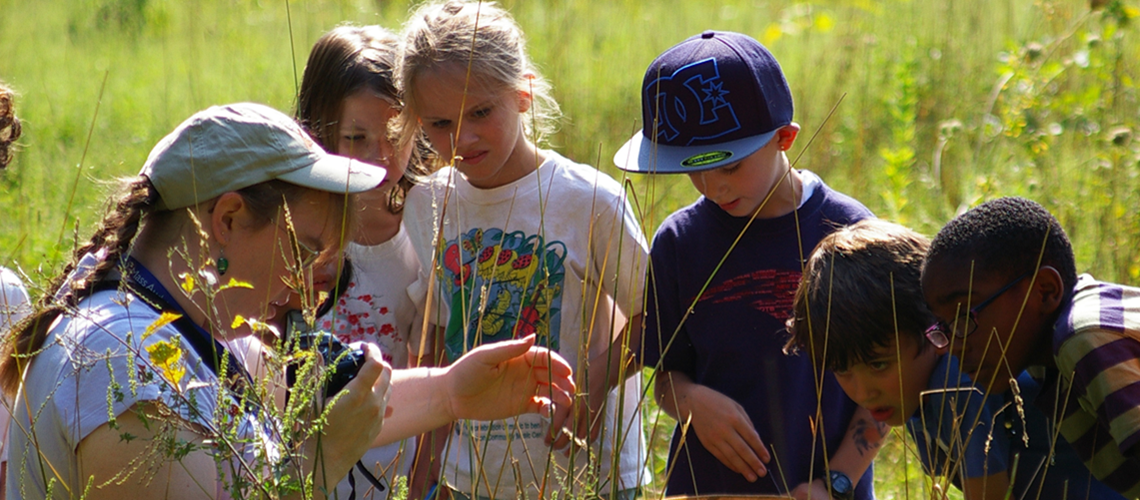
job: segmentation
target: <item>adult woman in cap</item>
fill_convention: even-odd
[[[188,119],[155,147],[138,177],[130,182],[88,244],[81,246],[30,322],[6,347],[0,366],[0,383],[16,400],[12,429],[9,498],[190,498],[240,496],[303,496],[295,487],[310,479],[316,494],[333,485],[369,447],[428,430],[455,418],[496,418],[528,411],[548,411],[551,401],[568,404],[573,388],[565,362],[521,340],[507,349],[481,351],[451,370],[411,370],[393,375],[374,346],[364,345],[364,365],[327,412],[320,434],[301,443],[285,442],[282,428],[255,402],[238,396],[250,383],[225,343],[251,333],[251,318],[272,317],[293,291],[286,283],[318,262],[338,257],[350,194],[373,188],[384,178],[383,170],[324,153],[288,116],[261,105],[238,104],[207,109]]]

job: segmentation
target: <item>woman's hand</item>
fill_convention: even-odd
[[[393,378],[391,398],[383,431],[371,446],[381,446],[429,431],[459,419],[484,420],[504,419],[526,413],[555,414],[557,408],[570,405],[575,388],[569,363],[548,349],[534,346],[534,335],[526,338],[485,345],[471,351],[446,368],[420,368],[397,370]],[[560,428],[564,422],[559,420],[552,423]]]
[[[381,431],[390,394],[392,369],[382,358],[378,347],[369,343],[361,343],[360,348],[365,352],[365,362],[353,379],[336,399],[328,415],[328,421],[321,438],[322,453],[328,470],[337,471],[342,467],[346,473],[369,448]],[[334,478],[327,478],[332,485],[341,478],[343,474]],[[310,441],[316,441],[314,436]]]
[[[535,336],[531,335],[523,339],[500,342],[479,347],[466,354],[446,369],[446,387],[451,417],[455,419],[490,420],[502,419],[525,413],[551,414],[559,406],[570,406],[575,389],[571,366],[557,354],[545,348],[534,346]]]

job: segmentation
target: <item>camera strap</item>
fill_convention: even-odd
[[[179,318],[173,321],[173,325],[211,371],[220,379],[220,359],[226,359],[228,374],[240,374],[241,378],[234,377],[231,384],[238,395],[253,384],[252,377],[244,367],[228,349],[200,326],[190,320],[171,294],[146,267],[132,257],[128,257],[125,265],[119,267],[124,279],[121,283],[158,313],[171,312],[179,314]],[[375,477],[361,461],[357,461],[356,468],[377,493],[388,491],[385,482]],[[119,288],[120,281],[108,280],[99,283],[94,288],[94,292]],[[350,499],[356,496],[354,476],[350,470],[348,478],[353,490]],[[256,407],[251,407],[248,398],[244,398],[247,407],[256,413]],[[346,283],[348,273],[344,273],[341,280]],[[344,289],[345,287],[338,283],[338,288]]]
[[[227,371],[231,376],[231,387],[239,394],[243,393],[246,387],[252,386],[252,378],[232,352],[201,327],[192,321],[170,293],[149,270],[133,257],[128,257],[125,264],[119,267],[123,277],[122,284],[157,312],[171,312],[181,315],[171,323],[191,347],[206,366],[220,379],[221,369],[221,360],[225,359]],[[107,280],[100,283],[93,288],[96,291],[120,288],[120,281]],[[240,374],[240,378],[232,376]]]

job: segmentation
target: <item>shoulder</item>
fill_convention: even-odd
[[[1104,329],[1121,332],[1129,331],[1134,332],[1140,329],[1140,288],[1100,281],[1087,274],[1080,276],[1071,296],[1068,313],[1068,321],[1070,329],[1075,332],[1093,329]]]
[[[18,276],[7,268],[0,267],[0,330],[6,329],[9,324],[15,324],[30,311],[30,300],[27,292]]]
[[[10,302],[14,299],[22,297],[23,301],[27,302],[28,296],[20,278],[12,271],[4,267],[0,267],[0,293]]]
[[[673,212],[662,221],[655,234],[654,241],[661,239],[681,239],[699,229],[705,229],[714,222],[708,211],[702,208],[703,197],[695,202]]]
[[[106,398],[109,391],[116,391],[115,414],[129,406],[134,401],[160,399],[170,399],[172,383],[184,388],[190,379],[209,380],[213,378],[192,347],[181,340],[181,335],[174,326],[165,322],[157,311],[132,294],[117,290],[106,290],[94,294],[78,303],[50,333],[45,347],[31,366],[39,388],[48,391],[40,397],[59,396],[54,398],[64,414],[77,411],[83,415],[85,429],[88,424],[98,425],[107,415],[107,409],[93,413],[87,408],[70,408],[65,401],[90,397]],[[58,384],[64,380],[74,380],[74,383]],[[29,388],[29,393],[35,393],[38,389]],[[203,403],[213,400],[207,397]]]
[[[832,188],[820,179],[814,173],[804,170],[801,175],[816,177],[819,181],[808,203],[818,203],[820,209],[824,216],[833,221],[844,225],[853,223],[866,218],[874,217],[873,213],[859,201],[848,195]]]
[[[590,165],[579,163],[569,159],[554,151],[544,150],[542,152],[546,158],[546,163],[550,166],[549,170],[553,175],[549,182],[543,181],[543,185],[552,183],[552,188],[560,193],[573,193],[579,196],[597,197],[601,199],[611,199],[624,198],[625,194],[621,184],[608,174]]]
[[[1137,358],[1140,350],[1140,289],[1118,284],[1098,281],[1088,275],[1081,275],[1069,303],[1058,320],[1053,335],[1054,352],[1058,366],[1063,370],[1075,370],[1078,363],[1087,358],[1091,361],[1081,363],[1081,369],[1099,370],[1123,361],[1122,357]]]
[[[82,344],[91,344],[108,345],[113,343],[121,346],[127,334],[143,334],[147,327],[159,319],[160,314],[135,295],[119,290],[105,290],[96,293],[80,301],[73,312],[69,315],[63,334],[67,335]]]
[[[454,186],[455,170],[451,167],[445,167],[424,178],[410,189],[406,195],[405,210],[415,210],[430,206],[433,201],[440,199]]]
[[[414,186],[407,193],[404,206],[402,223],[408,230],[414,244],[422,243],[428,241],[446,204],[444,197],[449,195],[454,201],[454,168],[446,167],[425,178],[421,183]]]

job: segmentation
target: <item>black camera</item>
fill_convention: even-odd
[[[345,387],[357,374],[365,362],[366,354],[360,349],[353,349],[341,342],[331,333],[312,328],[305,320],[302,312],[294,309],[286,315],[286,345],[297,350],[315,350],[320,354],[329,373],[324,389],[324,398],[332,397]],[[295,384],[297,364],[290,364],[286,371],[287,383],[290,388]]]

